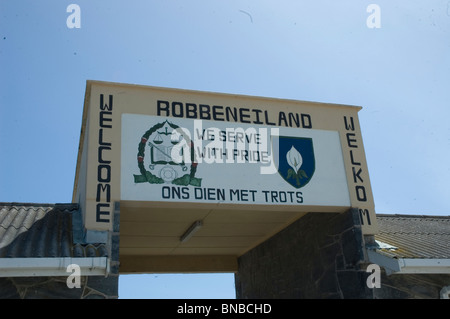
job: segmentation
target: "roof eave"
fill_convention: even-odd
[[[395,274],[450,274],[450,259],[444,258],[392,258],[376,250],[368,250],[369,261],[383,267],[388,275]]]
[[[50,276],[63,276],[68,277],[73,273],[69,265],[78,265],[80,270],[79,276],[107,276],[109,272],[109,261],[107,257],[59,257],[55,258],[41,257],[36,258],[0,258],[0,277],[27,277]]]

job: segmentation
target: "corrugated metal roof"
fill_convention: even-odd
[[[107,250],[104,244],[78,244],[74,243],[73,228],[72,224],[73,218],[82,218],[77,204],[38,204],[16,203],[0,203],[0,258],[17,257],[102,257],[107,256]]]
[[[377,250],[388,256],[395,258],[426,258],[430,259],[441,258],[445,259],[450,258],[450,216],[403,215],[396,215],[378,214],[377,219],[379,227],[379,232],[375,237],[376,240],[394,246],[394,248],[382,248],[378,247]]]
[[[3,206],[0,210],[0,249],[8,245],[19,235],[24,232],[29,230],[33,224],[44,217],[52,208],[50,207],[43,207],[21,206]]]

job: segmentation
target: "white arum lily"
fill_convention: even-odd
[[[301,166],[303,161],[300,152],[299,152],[292,146],[290,150],[287,152],[286,156],[288,164],[294,169],[295,173],[297,173]]]

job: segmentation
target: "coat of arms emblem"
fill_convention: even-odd
[[[187,135],[176,125],[166,120],[166,121],[156,124],[144,133],[138,146],[137,163],[141,175],[134,175],[134,179],[135,183],[142,183],[147,182],[153,184],[171,183],[177,185],[186,185],[201,186],[201,178],[195,177],[197,169],[197,164],[194,157],[194,147],[193,143]],[[181,144],[190,146],[191,150],[190,155],[191,157],[187,164],[184,160],[178,160],[184,158],[183,154],[178,154],[176,161],[173,156],[174,147]],[[179,147],[175,150],[182,153],[184,148]]]

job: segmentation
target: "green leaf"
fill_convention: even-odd
[[[145,176],[141,175],[137,175],[133,174],[134,178],[134,182],[136,183],[140,183],[147,182],[147,178]]]
[[[201,187],[201,183],[202,179],[200,178],[193,177],[192,179],[191,177],[190,184],[190,185],[197,186],[197,187]]]
[[[189,174],[186,174],[181,177],[177,178],[172,181],[172,184],[177,185],[181,185],[185,186],[189,185],[190,181],[190,177]]]
[[[201,185],[201,180],[203,179],[194,177],[191,178],[189,174],[186,174],[181,177],[173,180],[172,183],[172,184],[177,185],[182,185],[184,186],[191,185],[200,187]]]
[[[304,170],[299,170],[298,174],[300,178],[304,178],[302,177],[307,178],[308,178],[308,176]]]
[[[295,171],[291,168],[288,169],[287,179],[295,177]]]
[[[164,180],[161,178],[154,175],[148,171],[146,171],[146,177],[148,182],[152,184],[160,184],[164,183]]]

